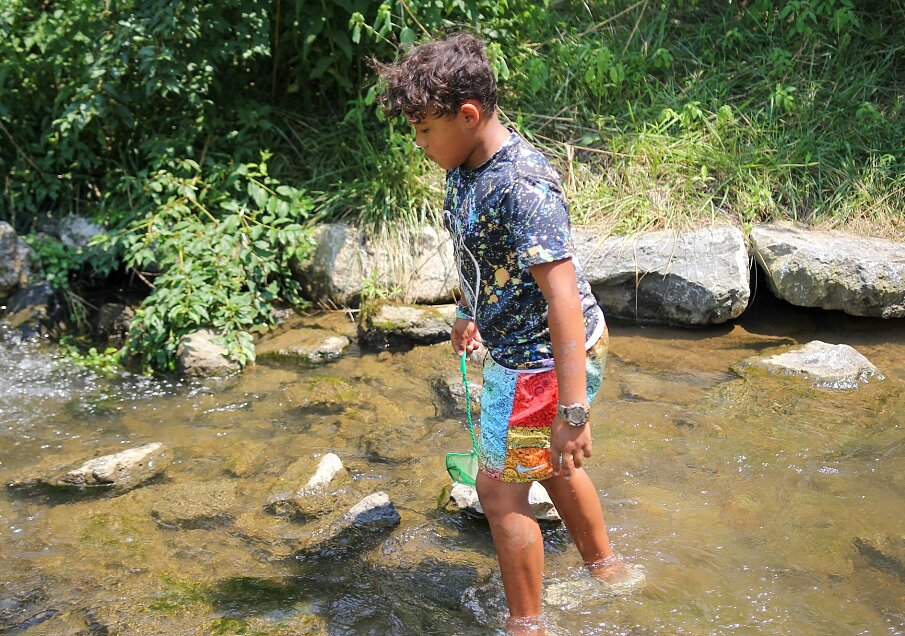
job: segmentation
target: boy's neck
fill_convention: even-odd
[[[467,169],[472,170],[482,165],[498,151],[509,137],[511,131],[503,125],[495,116],[475,133],[475,146],[473,151],[462,165]]]

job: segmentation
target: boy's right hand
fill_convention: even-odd
[[[481,336],[475,322],[461,318],[456,318],[453,324],[450,337],[453,348],[457,355],[461,356],[464,353],[470,353],[476,350],[482,342]]]

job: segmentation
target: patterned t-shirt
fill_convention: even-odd
[[[464,313],[475,320],[493,359],[502,366],[517,370],[543,370],[553,366],[552,346],[547,321],[548,307],[544,295],[529,271],[530,266],[571,258],[576,268],[587,341],[604,328],[602,314],[574,255],[567,204],[562,194],[559,177],[543,155],[513,131],[499,150],[474,171],[461,167],[447,171],[444,221],[453,238]]]

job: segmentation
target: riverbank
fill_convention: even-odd
[[[894,318],[905,315],[905,244],[791,226],[755,224],[748,235],[726,224],[688,232],[650,232],[628,237],[609,237],[585,228],[574,228],[576,257],[608,317],[647,323],[700,327],[737,319],[746,309],[758,284],[766,285],[776,295],[794,305],[844,311],[852,315]],[[292,273],[304,295],[324,308],[394,303],[445,305],[456,297],[457,280],[451,240],[445,232],[427,225],[389,243],[345,224],[325,224],[314,230],[314,246],[307,258],[293,262]],[[22,286],[29,272],[28,248],[19,241],[10,227],[0,224],[9,300],[3,320],[25,335],[66,331],[59,308],[63,301],[50,286]],[[181,373],[222,375],[237,372],[243,364],[210,323],[184,333],[175,352]],[[362,311],[358,338],[373,347],[375,342],[435,341],[447,332],[452,313],[441,307],[435,310],[410,308],[395,318],[381,316],[383,322],[399,322],[398,326],[372,338],[368,333],[374,312]],[[109,302],[96,309],[94,335],[113,343],[128,339],[137,310],[121,302]],[[314,362],[336,359],[350,343],[340,335],[314,332],[294,339],[295,354]],[[246,360],[254,360],[255,352],[251,334],[245,334],[252,352]]]

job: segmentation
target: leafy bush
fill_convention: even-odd
[[[299,306],[305,304],[290,271],[293,259],[305,259],[312,241],[306,223],[312,212],[312,202],[304,191],[281,184],[268,174],[266,153],[258,164],[241,164],[236,169],[204,175],[199,165],[188,159],[151,174],[148,186],[152,209],[138,222],[117,233],[96,238],[97,244],[123,252],[126,263],[137,270],[154,270],[153,290],[136,313],[126,343],[124,355],[138,357],[146,368],[172,370],[179,341],[184,334],[210,325],[221,334],[230,356],[244,364],[254,360],[254,348],[249,329],[273,322],[272,303],[280,299]]]

